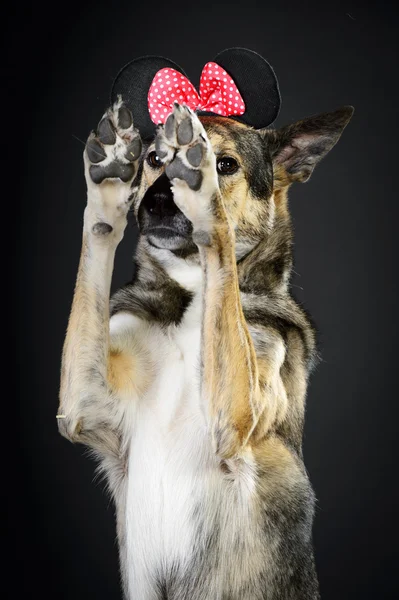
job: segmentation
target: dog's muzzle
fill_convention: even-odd
[[[174,249],[181,248],[192,242],[192,224],[174,202],[173,195],[169,180],[166,174],[162,174],[146,192],[140,204],[138,212],[138,223],[141,233],[147,236],[149,242],[159,248]]]

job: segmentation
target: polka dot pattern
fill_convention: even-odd
[[[202,106],[201,109],[225,116],[236,115],[242,115],[245,111],[245,104],[233,80],[222,67],[213,62],[208,62],[203,69],[200,80],[200,93]]]
[[[148,107],[151,119],[155,124],[164,123],[168,115],[172,112],[174,103],[185,104],[193,110],[199,110],[213,112],[222,116],[239,115],[245,113],[245,104],[233,80],[220,66],[213,62],[209,62],[205,66],[200,77],[200,96],[195,88],[187,78],[179,72],[170,68],[164,68],[157,72],[151,84],[148,95]]]

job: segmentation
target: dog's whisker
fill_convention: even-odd
[[[82,140],[74,134],[72,134],[73,139],[74,138],[85,146],[86,146],[86,142]]]

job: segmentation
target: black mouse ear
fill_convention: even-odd
[[[233,79],[245,103],[245,111],[242,115],[232,117],[237,120],[258,129],[266,127],[276,119],[280,110],[281,100],[277,78],[271,66],[265,59],[255,52],[244,48],[231,48],[221,52],[212,60],[223,68]]]
[[[118,74],[113,84],[111,92],[111,103],[115,103],[120,95],[123,101],[133,114],[134,125],[139,131],[141,136],[144,140],[149,139],[154,136],[156,126],[152,121],[148,109],[148,92],[155,75],[160,69],[167,68],[172,68],[180,72],[185,75],[184,71],[172,61],[163,57],[153,56],[145,56],[132,61],[122,68]]]

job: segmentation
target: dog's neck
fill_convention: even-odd
[[[121,311],[128,311],[150,322],[154,321],[163,326],[177,325],[181,322],[186,310],[192,303],[195,296],[202,294],[203,272],[198,251],[182,258],[169,250],[156,248],[150,245],[146,237],[140,234],[135,255],[136,270],[132,282],[116,292],[111,300],[111,314]],[[240,290],[251,295],[272,297],[277,295],[280,299],[288,292],[292,258],[292,233],[288,216],[284,214],[275,220],[272,232],[261,239],[241,240],[236,241],[236,254],[238,277]]]
[[[195,252],[187,255],[165,249],[157,248],[149,243],[145,236],[140,235],[137,247],[136,256],[136,262],[140,265],[140,269],[137,280],[163,284],[170,278],[186,289],[195,292],[201,287],[203,276],[201,266],[199,253]],[[259,243],[257,240],[236,241],[236,262],[240,261],[250,254]]]
[[[244,291],[259,293],[284,292],[288,288],[292,262],[292,233],[290,220],[284,217],[276,220],[275,226],[269,234],[259,239],[237,240],[235,252],[240,286]],[[201,290],[203,278],[203,273],[198,251],[185,256],[181,256],[167,249],[156,248],[149,243],[145,236],[140,235],[137,247],[136,258],[136,263],[139,267],[136,279],[144,284],[159,287],[168,286],[171,282],[175,282],[187,291],[195,293]]]
[[[201,287],[203,279],[199,253],[198,252],[192,253],[186,256],[182,256],[167,249],[163,249],[150,245],[145,236],[140,235],[137,247],[136,256],[136,261],[140,266],[137,278],[138,281],[150,283],[154,285],[165,286],[172,280],[188,291],[193,292],[199,291]]]

